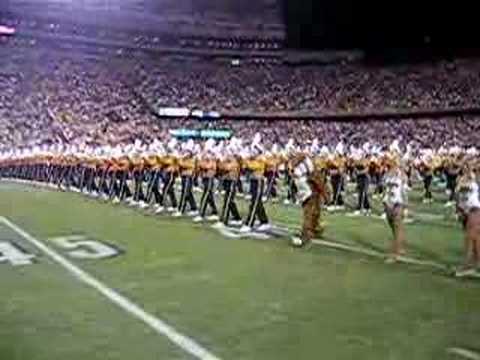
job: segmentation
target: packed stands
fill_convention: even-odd
[[[191,121],[185,118],[164,120],[158,118],[152,110],[159,107],[181,107],[217,111],[221,114],[250,113],[273,114],[288,111],[301,111],[319,115],[361,114],[402,111],[440,110],[479,106],[478,98],[480,62],[473,59],[391,67],[370,67],[358,64],[334,65],[319,67],[290,67],[283,65],[261,65],[242,63],[235,66],[228,62],[210,61],[165,56],[160,58],[138,55],[123,55],[111,50],[101,52],[63,51],[40,47],[34,43],[22,44],[12,41],[3,42],[0,52],[5,64],[1,69],[0,120],[3,124],[0,134],[0,143],[5,146],[63,142],[115,143],[131,141],[138,137],[146,140],[158,137],[167,137],[169,129],[183,127],[205,127],[233,129],[238,135],[247,137],[258,131],[271,135],[271,139],[290,137],[300,139],[317,137],[325,143],[336,142],[340,139],[348,141],[388,141],[397,137],[426,144],[449,142],[472,144],[478,142],[478,123],[474,116],[460,116],[455,118],[390,120],[360,121],[331,120],[327,121],[270,121],[250,120],[246,123],[235,120],[234,116],[205,122]]]

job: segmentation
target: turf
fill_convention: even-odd
[[[13,241],[37,256],[34,266],[14,267],[1,264],[0,287],[3,291],[0,300],[1,325],[0,330],[0,358],[12,360],[23,359],[111,359],[144,358],[145,354],[155,354],[156,358],[186,359],[185,355],[164,339],[160,338],[148,328],[125,316],[122,311],[114,307],[103,298],[77,282],[47,257],[24,242],[20,236],[4,227],[0,227],[0,239]],[[141,343],[141,347],[131,345]]]
[[[139,211],[88,199],[80,195],[34,188],[22,185],[2,184],[0,188],[0,215],[8,218],[41,240],[60,235],[81,234],[114,244],[126,252],[121,256],[101,261],[75,261],[79,266],[197,341],[222,359],[455,359],[445,351],[451,346],[479,350],[480,316],[480,282],[473,280],[457,280],[429,267],[385,264],[382,260],[321,247],[299,250],[289,247],[285,238],[275,240],[227,239],[208,227],[192,224],[189,220],[147,215]],[[16,267],[0,264],[0,285],[6,295],[0,298],[0,359],[165,359],[188,358],[185,353],[78,282],[45,256],[40,256],[34,266]],[[441,202],[430,205],[418,204],[418,197],[412,199],[412,212],[415,222],[407,227],[410,254],[418,258],[437,262],[448,266],[462,261],[462,233]],[[342,214],[326,215],[326,239],[380,251],[388,250],[390,234],[383,221],[373,218],[350,218]],[[300,213],[298,208],[271,204],[267,211],[275,221],[293,227],[299,226]],[[11,233],[12,240],[21,241],[16,234]]]

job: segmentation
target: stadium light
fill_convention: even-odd
[[[15,28],[2,25],[0,25],[0,35],[14,35],[16,31]]]

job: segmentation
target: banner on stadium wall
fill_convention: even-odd
[[[197,109],[193,110],[186,108],[165,107],[161,107],[155,110],[159,116],[168,117],[194,117],[202,119],[220,118],[220,113],[215,111],[205,111]]]
[[[230,139],[232,136],[232,131],[228,130],[201,130],[200,132],[200,136],[201,138],[214,139]]]
[[[158,108],[157,111],[158,115],[168,117],[188,117],[190,114],[190,110],[187,108]]]
[[[220,118],[220,113],[213,111],[206,111],[198,110],[194,110],[191,112],[191,116],[193,117],[202,118]]]
[[[200,132],[197,130],[181,129],[178,129],[174,130],[170,130],[170,134],[175,137],[180,138],[196,138],[198,137]]]
[[[219,140],[230,139],[232,136],[232,131],[228,130],[204,130],[182,129],[177,129],[175,130],[170,130],[170,134],[174,137],[181,139],[215,139]]]

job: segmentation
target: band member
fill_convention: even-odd
[[[128,171],[129,163],[128,158],[122,149],[115,149],[112,154],[110,161],[109,159],[110,164],[109,169],[110,177],[109,192],[109,196],[113,203],[118,203],[126,197],[123,193],[129,191],[128,187],[124,186],[126,179],[128,175]],[[129,196],[128,192],[126,195]]]
[[[104,190],[100,181],[103,169],[104,163],[103,158],[105,155],[102,156],[98,153],[95,154],[92,153],[88,154],[84,154],[79,161],[77,165],[76,174],[77,178],[78,190],[74,190],[74,191],[83,193],[87,195],[95,197],[96,196],[104,198],[103,191]],[[94,194],[90,186],[96,189]]]
[[[424,191],[424,197],[423,202],[428,203],[433,201],[433,198],[431,190],[431,186],[433,178],[434,172],[433,158],[430,154],[425,154],[419,159],[417,167],[418,171],[421,176],[423,181]]]
[[[300,247],[306,245],[317,235],[321,213],[321,207],[329,201],[330,194],[326,185],[325,173],[315,169],[312,159],[304,154],[297,154],[291,160],[291,165],[294,170],[293,173],[299,185],[299,192],[301,203],[303,210],[303,222],[301,235],[292,238],[292,245]]]
[[[96,167],[95,162],[96,164],[95,158],[88,148],[86,152],[82,166],[82,171],[80,183],[80,192],[87,194],[89,191],[88,186],[90,179],[91,176],[93,176],[93,172]],[[48,177],[47,175],[46,181],[48,182]],[[51,162],[50,160],[49,163]]]
[[[175,195],[174,186],[178,176],[179,168],[176,148],[177,144],[176,140],[172,139],[168,144],[168,148],[167,153],[162,159],[164,170],[164,180],[161,198],[160,205],[156,211],[156,213],[160,213],[164,211],[168,200],[170,201],[170,206],[166,208],[168,212],[174,212],[178,205],[177,200]]]
[[[156,139],[153,144],[149,147],[149,151],[145,160],[146,165],[149,170],[150,176],[147,190],[146,199],[147,204],[151,204],[153,198],[155,204],[154,206],[155,214],[161,207],[162,196],[159,189],[161,181],[163,170],[163,163],[162,159],[165,154],[165,151],[161,143]],[[157,212],[160,213],[161,211]]]
[[[379,196],[383,195],[385,185],[384,182],[385,172],[386,170],[384,164],[384,159],[376,154],[372,154],[368,160],[368,170],[369,178],[372,179],[372,183],[375,185],[374,194],[375,199]]]
[[[368,172],[369,168],[369,162],[366,156],[360,153],[354,158],[354,169],[356,177],[357,187],[358,201],[357,208],[354,215],[359,215],[363,213],[367,215],[370,213],[369,188],[369,176]]]
[[[391,158],[386,164],[387,173],[385,179],[385,194],[383,200],[387,220],[393,235],[393,240],[390,261],[395,261],[405,253],[405,237],[404,220],[407,203],[407,197],[408,179],[405,173],[401,170],[398,159]]]
[[[69,158],[67,154],[66,153],[62,155],[61,156],[59,160],[59,169],[56,184],[59,190],[63,190],[63,186],[65,182],[65,190],[69,190],[68,189],[67,175],[70,168],[69,163]],[[95,196],[97,195],[97,191],[95,191]]]
[[[133,163],[132,162],[129,154],[130,150],[126,150],[117,161],[118,169],[117,174],[119,178],[119,201],[123,201],[127,202],[131,201],[132,197],[132,193],[128,185],[129,176],[131,171],[133,167]]]
[[[286,205],[293,204],[297,204],[298,199],[297,198],[298,192],[298,188],[295,179],[293,175],[293,169],[289,166],[287,165],[285,176],[285,181],[287,188],[287,197],[284,201],[285,206]]]
[[[134,150],[130,156],[130,172],[133,176],[134,184],[134,191],[133,198],[131,202],[132,205],[137,205],[141,208],[145,208],[147,206],[146,201],[145,203],[146,198],[144,194],[143,186],[145,179],[145,158],[142,146],[135,146]]]
[[[215,177],[217,174],[217,159],[215,158],[214,149],[215,143],[212,139],[206,142],[206,143],[202,154],[198,161],[199,176],[202,178],[203,186],[203,190],[200,205],[200,214],[194,220],[194,222],[200,222],[203,220],[215,221],[219,220],[218,212],[215,200],[214,191]],[[208,207],[211,211],[211,215],[207,217]]]
[[[179,169],[181,177],[181,195],[178,210],[173,215],[175,218],[186,214],[187,206],[189,206],[188,216],[194,216],[198,215],[198,208],[193,193],[193,183],[197,168],[197,163],[196,159],[193,155],[194,149],[194,144],[192,139],[184,145],[184,154],[179,160]]]
[[[243,224],[235,200],[237,189],[237,183],[240,176],[242,165],[242,161],[239,155],[241,149],[236,146],[234,139],[232,139],[227,149],[217,151],[218,157],[218,173],[223,179],[225,189],[225,193],[221,212],[220,221],[215,224],[214,227],[218,228],[226,226],[235,225],[234,226]]]
[[[473,274],[480,265],[480,200],[479,188],[477,178],[477,174],[471,169],[469,165],[465,165],[463,174],[459,179],[456,191],[457,195],[457,212],[462,223],[464,231],[465,247],[465,261],[463,266],[456,271],[455,276],[465,276]]]
[[[99,191],[103,200],[109,200],[109,185],[108,187],[109,169],[111,165],[109,159],[109,155],[107,149],[99,160],[98,166],[99,180]],[[80,179],[80,184],[82,181]]]
[[[449,155],[446,160],[444,165],[444,169],[447,182],[446,186],[449,197],[449,201],[444,206],[452,206],[454,203],[456,195],[455,192],[456,191],[457,179],[461,170],[458,149],[456,148],[452,148]]]
[[[344,181],[345,161],[342,156],[336,155],[328,162],[327,166],[330,177],[330,180],[333,194],[332,199],[330,206],[331,210],[343,209],[345,203],[344,202],[343,194],[344,188]]]
[[[277,185],[277,181],[279,174],[279,170],[280,166],[284,160],[279,153],[279,149],[277,144],[274,144],[269,154],[268,153],[265,159],[266,165],[266,171],[265,175],[266,179],[266,188],[264,196],[263,201],[268,201],[272,199],[276,200],[278,197]]]
[[[293,204],[297,204],[297,200],[298,188],[295,181],[293,174],[294,169],[291,167],[289,162],[287,161],[286,165],[285,174],[285,183],[287,187],[287,197],[284,201],[284,205]],[[295,143],[293,139],[290,139],[286,145],[284,151],[284,157],[286,157],[295,150]]]
[[[259,231],[265,231],[270,229],[269,220],[266,213],[263,202],[263,196],[265,189],[265,181],[266,161],[263,148],[260,144],[260,138],[258,133],[254,139],[250,151],[250,156],[245,161],[245,167],[250,174],[250,188],[251,196],[248,214],[245,220],[244,225],[240,230],[242,232],[247,233],[252,231],[256,220],[259,220],[260,224],[258,228]]]

